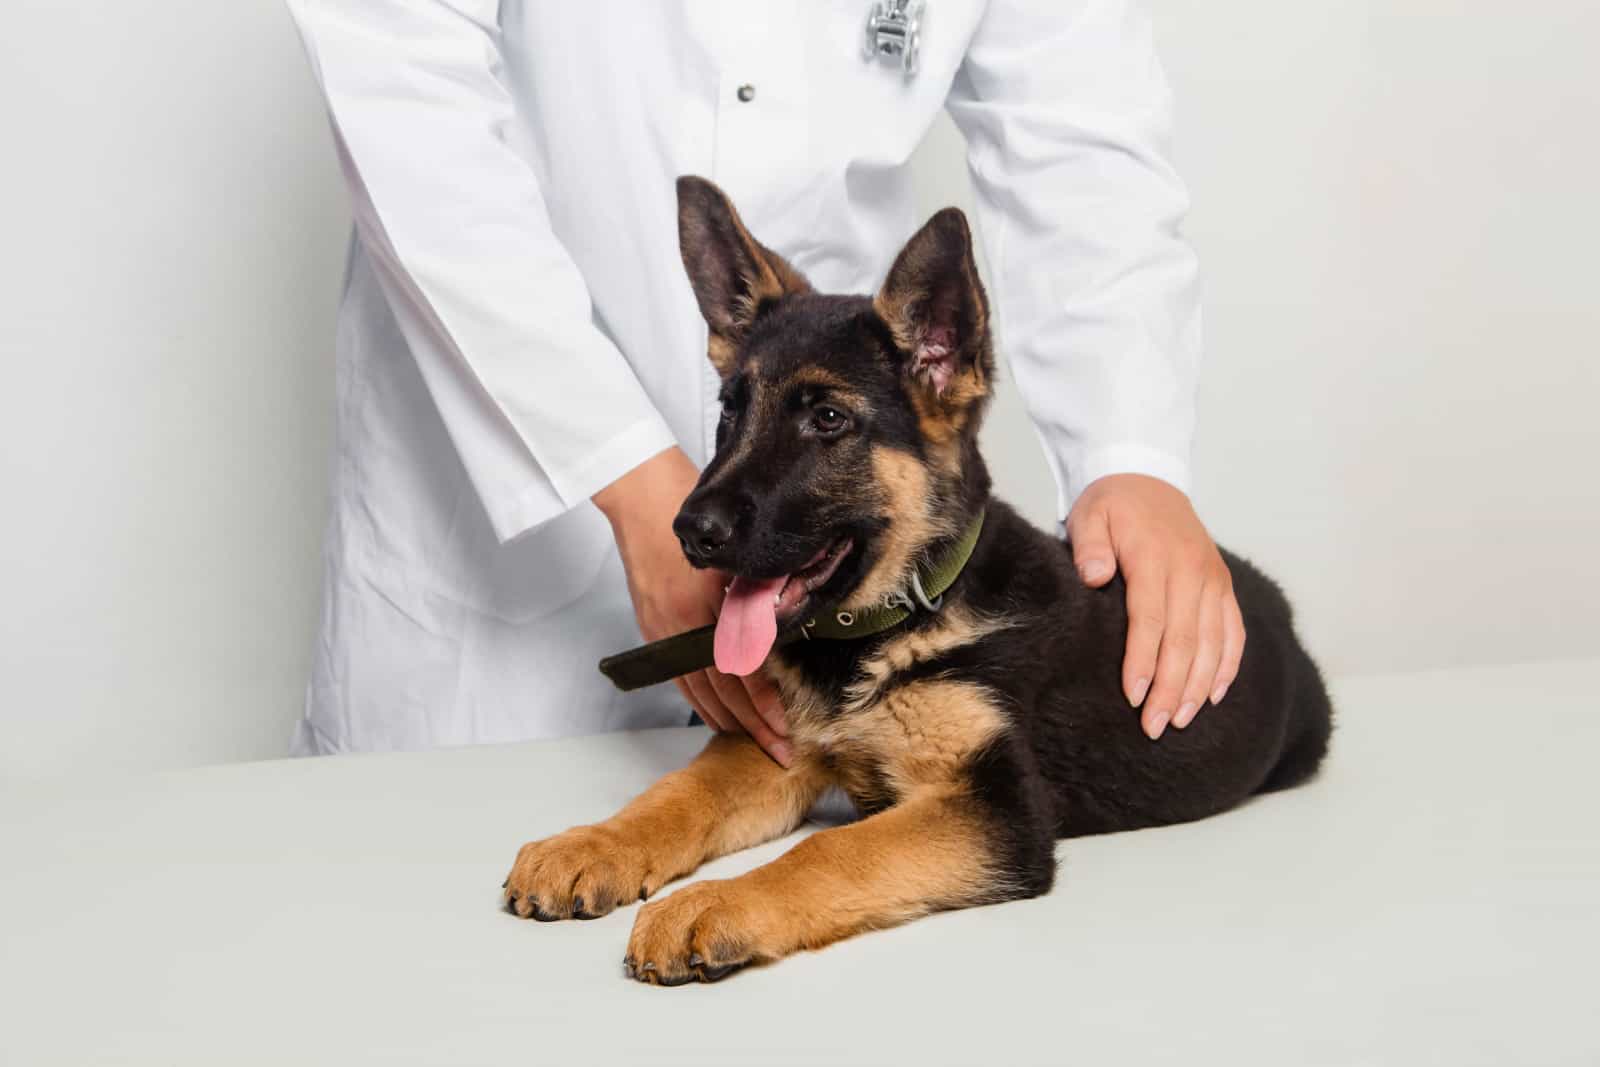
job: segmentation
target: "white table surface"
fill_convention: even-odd
[[[619,966],[634,907],[594,922],[520,922],[497,909],[498,887],[520,843],[602,816],[699,747],[701,731],[682,730],[430,753],[273,762],[0,792],[0,1062],[7,1064],[428,1063],[432,1064],[751,1063],[1586,1064],[1600,1063],[1600,1026],[1594,1018],[1600,867],[1595,826],[1598,662],[1349,679],[1334,688],[1340,716],[1333,757],[1317,782],[1199,824],[1062,843],[1059,886],[1045,899],[938,916],[704,986],[661,989],[624,980]],[[701,873],[725,877],[778,854],[792,839],[715,863]]]

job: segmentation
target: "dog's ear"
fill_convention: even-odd
[[[890,329],[925,414],[955,414],[988,394],[994,364],[989,340],[987,299],[977,273],[970,230],[961,210],[948,207],[934,215],[900,252],[874,302],[874,308]]]
[[[738,345],[756,318],[773,302],[783,296],[810,290],[809,283],[782,258],[759,243],[748,233],[728,197],[713,183],[693,175],[677,179],[679,238],[681,256],[702,313],[710,329],[709,355],[720,374],[731,372]]]

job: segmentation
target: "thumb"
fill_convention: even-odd
[[[1108,514],[1104,508],[1092,507],[1086,511],[1074,511],[1068,521],[1068,538],[1072,545],[1075,563],[1081,579],[1090,587],[1100,587],[1109,582],[1115,572],[1115,555],[1111,541]]]

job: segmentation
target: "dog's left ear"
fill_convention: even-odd
[[[776,300],[788,294],[809,291],[810,287],[803,276],[778,255],[757,242],[746,229],[728,197],[713,183],[697,176],[683,176],[677,182],[680,253],[701,311],[709,327],[709,357],[719,373],[726,375],[732,371],[739,345],[755,320]]]
[[[994,368],[988,329],[988,303],[977,272],[970,230],[961,210],[951,207],[936,213],[900,252],[874,302],[875,310],[888,326],[906,362],[907,373],[936,407],[952,413],[987,395]]]

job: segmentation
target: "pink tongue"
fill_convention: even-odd
[[[742,676],[754,673],[764,661],[777,638],[776,598],[787,580],[787,576],[768,580],[732,579],[717,621],[714,640],[714,655],[717,668],[727,674]]]

